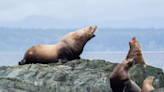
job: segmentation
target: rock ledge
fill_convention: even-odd
[[[30,64],[19,66],[4,66],[0,67],[0,91],[9,92],[112,92],[112,91],[110,87],[110,82],[109,77],[114,69],[118,64],[119,63],[114,63],[106,62],[103,60],[92,60],[92,61],[84,59],[80,59],[78,60],[73,60],[63,64],[62,63],[42,64]],[[157,68],[150,66],[146,66],[138,64],[139,65],[134,65],[130,70],[131,79],[134,81],[141,87],[143,81],[146,77],[154,75],[156,77],[156,81],[153,84],[156,89],[159,88],[164,87],[164,75],[162,69]],[[153,92],[163,92],[161,91],[150,91]]]

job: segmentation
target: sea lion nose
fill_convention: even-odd
[[[97,26],[92,27],[95,29],[97,29]]]
[[[154,81],[156,79],[155,75],[154,77],[153,75]]]

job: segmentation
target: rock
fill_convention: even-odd
[[[118,64],[119,63],[114,63],[106,62],[103,60],[92,60],[92,61],[84,59],[80,59],[78,60],[73,60],[63,64],[62,63],[42,64],[30,64],[19,66],[4,66],[0,67],[0,91],[8,92],[12,91],[13,92],[112,92],[111,88],[110,87],[110,82],[109,77],[114,69]],[[140,65],[134,65],[130,70],[131,79],[134,81],[141,87],[143,81],[146,77],[154,75],[157,79],[153,84],[155,88],[159,88],[164,87],[164,75],[162,70],[151,66],[146,66],[142,65],[138,64]]]
[[[161,88],[157,89],[149,91],[150,92],[164,92],[164,88]]]
[[[164,75],[162,69],[157,68],[150,66],[143,65],[137,64],[139,65],[134,65],[130,70],[130,75],[132,80],[136,82],[135,83],[141,87],[142,89],[142,84],[145,78],[147,78],[149,76],[155,76],[156,78],[154,82],[153,83],[154,88],[159,88],[164,87]]]

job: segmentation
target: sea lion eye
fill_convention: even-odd
[[[90,29],[92,28],[91,26]]]

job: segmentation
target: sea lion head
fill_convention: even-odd
[[[79,35],[79,37],[85,37],[87,41],[96,36],[95,35],[94,33],[97,28],[97,26],[89,26],[87,27],[86,27],[77,31],[77,35]]]
[[[127,59],[123,61],[116,67],[117,72],[118,71],[120,71],[116,73],[119,73],[120,76],[121,74],[120,78],[122,81],[126,81],[129,80],[130,76],[129,78],[129,74],[128,71],[131,66],[132,68],[132,64],[133,65],[135,61],[132,59]]]
[[[82,49],[87,42],[92,38],[96,36],[95,35],[94,33],[97,28],[97,26],[90,26],[83,28],[74,32],[70,33],[71,34],[69,38],[68,36],[67,39],[70,39],[69,42],[72,41],[72,44],[75,46],[73,47],[78,47],[78,49]]]
[[[156,79],[155,76],[150,76],[146,78],[143,83],[142,87],[142,91],[140,92],[149,92],[150,90],[154,90],[153,83],[155,80]]]
[[[137,37],[133,37],[132,40],[132,42],[129,42],[130,48],[135,47],[141,49],[141,46],[139,42],[136,38]]]
[[[66,48],[68,52],[69,50],[69,54],[70,53],[74,56],[76,57],[80,55],[82,52],[85,45],[91,38],[95,37],[94,31],[95,32],[97,28],[97,26],[89,26],[84,28],[83,28],[76,31],[72,32],[68,34],[64,37],[62,39],[59,43],[59,45],[58,43],[59,47],[64,46],[65,50]]]
[[[74,44],[75,42],[74,47],[78,47],[79,51],[81,52],[81,51],[85,45],[91,38],[95,37],[94,31],[95,32],[97,28],[97,26],[90,26],[83,28],[74,32],[72,36],[73,40],[74,38]]]
[[[89,26],[84,28],[83,28],[79,30],[72,32],[66,35],[61,41],[63,42],[67,42],[68,43],[69,42],[70,44],[79,45],[77,46],[82,45],[86,45],[84,44],[92,38],[95,37],[94,31],[95,32],[97,28],[97,26]]]
[[[153,81],[154,82],[156,78],[155,76],[150,76],[148,77],[143,81],[146,82],[152,85]]]
[[[125,70],[127,70],[133,65],[135,61],[132,59],[127,59],[125,60],[121,63],[124,67]]]

